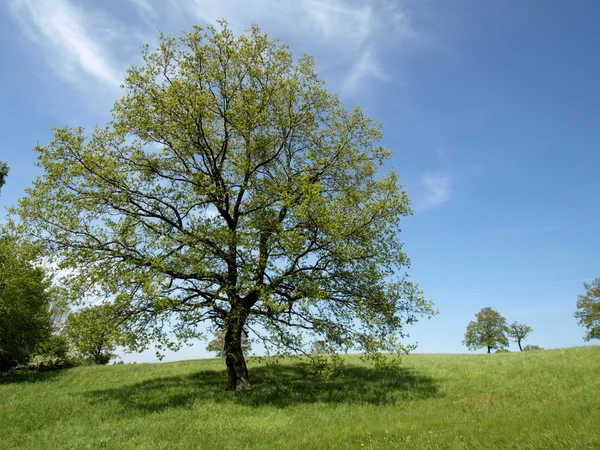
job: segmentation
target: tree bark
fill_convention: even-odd
[[[518,346],[520,350],[520,351],[524,351],[523,350],[521,346],[521,339],[519,339],[518,342]]]
[[[489,345],[487,348],[487,353],[490,354],[491,352],[491,348]]]
[[[242,341],[243,329],[247,315],[247,311],[242,308],[232,308],[227,321],[224,340],[224,347],[225,357],[228,374],[228,390],[244,390],[251,388],[248,372],[242,347]]]

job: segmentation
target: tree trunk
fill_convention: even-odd
[[[491,348],[489,345],[487,348],[487,353],[490,354],[491,352]]]
[[[521,341],[519,338],[518,342],[518,346],[520,350],[520,351],[524,351],[523,350],[521,346]]]
[[[236,312],[233,308],[227,321],[224,340],[224,348],[226,363],[228,374],[228,390],[245,390],[251,387],[249,380],[248,372],[242,348],[242,339],[243,329],[247,313],[244,309]]]

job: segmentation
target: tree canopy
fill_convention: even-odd
[[[471,350],[476,350],[480,348],[487,348],[488,353],[495,349],[507,347],[508,343],[507,334],[509,330],[506,323],[506,319],[498,312],[489,307],[485,307],[476,314],[476,320],[469,322],[463,343]]]
[[[225,332],[225,350],[230,389],[243,389],[250,385],[242,348],[242,334],[245,328],[269,350],[307,352],[313,339],[324,339],[340,350],[359,349],[371,355],[398,349],[406,334],[403,326],[433,312],[432,306],[404,273],[409,261],[398,235],[401,218],[411,213],[408,198],[395,173],[382,168],[391,152],[378,144],[382,137],[381,124],[365,117],[360,108],[347,109],[336,95],[327,92],[308,55],[294,59],[287,47],[267,37],[257,26],[236,37],[224,22],[220,28],[195,28],[178,39],[161,35],[157,50],[143,49],[144,64],[130,68],[124,82],[125,94],[115,105],[111,122],[87,136],[82,128],[57,128],[51,144],[36,147],[42,172],[18,208],[23,229],[47,244],[48,250],[68,272],[68,285],[75,297],[100,296],[119,313],[121,328],[129,331],[121,343],[133,349],[143,349],[153,340],[160,346],[177,347],[180,342],[200,336],[198,325],[206,320]]]
[[[118,333],[117,323],[117,319],[114,314],[115,311],[110,304],[101,304],[99,305],[89,306],[69,314],[66,321],[64,332],[68,337],[73,347],[87,360],[97,364],[107,364],[114,355]]]
[[[509,332],[508,330],[509,335],[518,345],[520,351],[523,351],[521,344],[522,341],[527,338],[528,335],[533,331],[531,327],[527,325],[516,323],[518,322],[513,322],[509,327]]]
[[[7,164],[5,162],[1,161],[0,162],[0,191],[2,190],[1,189],[4,185],[9,172],[9,168]]]
[[[52,325],[49,310],[52,300],[52,291],[50,283],[43,269],[36,265],[37,253],[30,247],[9,236],[0,236],[0,371],[7,371],[19,364],[26,363],[29,357],[43,341],[50,336]]]
[[[592,339],[600,339],[600,277],[589,283],[584,283],[584,287],[586,290],[586,294],[578,296],[577,307],[575,314],[579,324],[587,329],[585,340],[588,341]]]

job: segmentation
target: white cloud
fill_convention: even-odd
[[[127,0],[131,3],[136,6],[139,10],[143,12],[154,16],[156,13],[151,1],[152,0]]]
[[[341,90],[351,94],[366,80],[390,81],[390,77],[385,73],[382,61],[382,49],[393,45],[395,49],[406,47],[419,37],[414,30],[408,13],[399,3],[382,0],[355,1],[351,0],[255,0],[250,8],[245,0],[195,0],[194,6],[190,11],[203,21],[213,23],[222,18],[226,18],[231,26],[237,31],[246,30],[251,23],[257,23],[271,34],[273,33],[304,53],[310,53],[315,56],[320,68],[334,68],[343,73],[340,82]],[[181,2],[171,0],[173,4],[181,6]]]
[[[420,209],[430,209],[438,207],[450,200],[452,193],[453,177],[448,174],[440,174],[424,173],[421,178],[421,184],[425,191],[425,195],[419,203]]]
[[[413,29],[410,12],[405,5],[408,1],[376,0],[255,0],[250,4],[245,0],[126,0],[127,4],[136,8],[138,13],[137,21],[123,14],[122,3],[113,7],[103,2],[83,2],[79,0],[8,0],[13,14],[23,33],[35,43],[51,68],[63,78],[82,85],[86,91],[90,91],[90,82],[116,90],[123,78],[124,68],[132,62],[132,55],[143,43],[154,42],[159,28],[175,35],[198,21],[212,23],[225,18],[236,32],[244,32],[252,23],[256,23],[271,36],[281,38],[282,42],[290,44],[295,54],[308,53],[314,56],[320,73],[327,79],[329,86],[350,95],[374,82],[393,82],[395,77],[388,64],[391,55],[401,54],[423,39]]]
[[[382,81],[388,81],[388,78],[381,69],[377,60],[373,56],[372,52],[369,50],[364,52],[360,58],[356,62],[345,78],[342,85],[342,90],[345,92],[354,92],[358,90],[362,83],[366,81],[370,76]]]
[[[122,78],[118,71],[112,65],[107,51],[98,39],[89,32],[95,28],[83,11],[73,5],[67,0],[13,0],[11,4],[13,13],[25,34],[36,43],[43,48],[48,64],[62,76],[72,81],[78,79],[82,74],[93,77],[97,81],[111,88],[117,88]],[[105,34],[108,30],[102,30]]]

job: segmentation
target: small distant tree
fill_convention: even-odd
[[[6,371],[20,364],[26,363],[38,346],[51,335],[51,322],[49,314],[49,307],[51,300],[51,285],[46,273],[43,269],[36,264],[37,259],[35,249],[24,243],[19,243],[16,239],[6,236],[0,236],[0,371]]]
[[[314,354],[323,354],[328,352],[327,345],[325,341],[323,340],[318,340],[314,342],[313,343],[311,347],[311,352]]]
[[[215,334],[215,339],[209,342],[206,348],[207,350],[212,352],[216,352],[216,356],[220,358],[226,357],[225,348],[225,332],[220,331]],[[249,339],[246,331],[244,330],[242,334],[242,348],[244,355],[248,355],[251,350],[251,343]]]
[[[1,161],[0,162],[0,191],[3,186],[4,186],[6,178],[9,172],[9,168],[7,164],[5,162]]]
[[[592,339],[600,339],[600,276],[591,283],[584,283],[584,287],[586,290],[586,294],[578,296],[577,307],[575,314],[579,324],[588,329],[584,339],[588,341]]]
[[[539,346],[535,345],[528,345],[524,346],[522,351],[538,351],[543,350],[543,348]]]
[[[117,340],[119,335],[112,305],[104,304],[88,307],[72,313],[68,316],[65,331],[75,349],[85,358],[92,363],[102,365],[107,364],[114,355]]]
[[[527,325],[516,323],[518,322],[513,322],[509,327],[509,335],[518,345],[520,351],[524,351],[521,345],[521,341],[523,340],[533,331],[532,328]]]
[[[476,314],[476,320],[469,322],[463,343],[471,350],[476,350],[480,348],[487,348],[487,353],[491,353],[491,350],[507,347],[508,343],[507,334],[509,330],[506,324],[506,320],[501,314],[489,307],[485,307]]]

